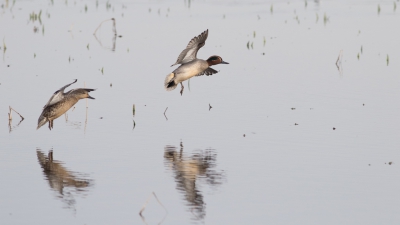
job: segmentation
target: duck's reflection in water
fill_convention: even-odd
[[[183,145],[181,141],[179,152],[177,148],[169,145],[165,146],[164,159],[165,157],[165,166],[173,171],[175,180],[177,184],[177,188],[183,195],[189,210],[193,215],[193,220],[203,220],[206,214],[204,198],[200,190],[200,184],[205,184],[209,185],[213,188],[218,186],[224,182],[225,176],[223,171],[217,171],[215,168],[217,164],[216,161],[217,152],[213,149],[200,150],[195,152],[191,155],[185,154],[183,151]]]
[[[53,152],[54,151],[50,150],[47,156],[37,148],[37,155],[39,163],[43,170],[43,173],[50,186],[50,188],[56,191],[56,196],[65,204],[65,208],[71,209],[75,211],[75,203],[76,205],[75,197],[78,195],[84,195],[90,186],[92,186],[93,182],[91,179],[87,179],[85,175],[67,170],[61,161],[53,160]]]

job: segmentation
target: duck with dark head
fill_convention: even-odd
[[[222,60],[223,59],[219,56],[213,55],[215,56],[211,56],[206,60],[209,66],[220,64],[230,64],[226,62]]]
[[[180,54],[175,64],[171,65],[173,66],[178,64],[182,64],[166,77],[164,84],[167,91],[170,91],[175,89],[180,82],[181,88],[180,94],[182,95],[184,88],[182,82],[191,78],[195,76],[207,75],[208,76],[219,72],[209,67],[218,64],[230,64],[222,60],[220,56],[213,55],[206,60],[198,59],[197,54],[198,50],[205,45],[205,42],[208,36],[208,29],[198,36],[193,38],[189,43],[186,48]]]

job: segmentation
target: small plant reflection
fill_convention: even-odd
[[[144,216],[143,215],[143,211],[144,211],[152,196],[156,199],[159,204],[159,205],[163,207],[166,213],[162,220],[157,224],[160,225],[161,225],[166,218],[168,214],[168,212],[164,205],[162,204],[154,192],[151,193],[153,194],[149,196],[149,197],[143,206],[139,213],[139,214],[141,218],[144,223],[144,224],[148,225]]]
[[[177,189],[183,194],[190,212],[195,216],[191,219],[198,220],[203,220],[206,215],[204,198],[199,188],[199,183],[205,183],[214,188],[222,184],[225,180],[225,176],[224,172],[215,170],[216,164],[216,151],[213,149],[200,150],[195,152],[191,155],[186,155],[183,151],[183,145],[181,141],[179,151],[177,151],[177,147],[169,145],[165,146],[164,152],[165,166],[173,171],[175,180],[177,184]]]
[[[116,40],[117,36],[116,25],[116,20],[113,18],[111,18],[100,23],[100,24],[96,29],[93,34],[96,40],[100,45],[102,47],[109,50],[114,51],[115,51],[116,47]],[[111,46],[109,45],[104,45],[102,41],[101,34],[99,35],[98,31],[101,30],[102,25],[106,22],[107,22],[110,21],[112,22],[112,35],[111,40],[112,38],[112,42]],[[119,36],[117,37],[121,37],[123,36]]]
[[[66,206],[65,208],[71,209],[76,212],[75,206],[76,202],[75,200],[75,196],[84,194],[93,183],[91,179],[86,178],[86,176],[81,173],[78,173],[70,171],[63,166],[63,162],[59,161],[53,160],[53,152],[54,151],[50,150],[47,156],[42,152],[37,148],[37,155],[38,161],[43,170],[44,177],[49,183],[50,188],[54,190],[58,194],[56,195]]]
[[[13,127],[11,123],[12,121],[13,120],[9,120],[9,124],[8,125],[9,129],[9,133],[10,133],[17,128],[18,128],[21,123],[24,119],[21,119],[17,125],[14,126]]]
[[[8,115],[9,121],[8,125],[9,129],[9,133],[10,133],[19,126],[24,119],[24,117],[10,106],[9,107],[9,111]],[[12,126],[12,111],[13,111],[19,115],[21,119],[17,125],[16,126]]]
[[[337,59],[336,64],[338,70],[340,75],[342,76],[343,74],[342,60],[343,56],[343,50],[341,50]],[[362,53],[362,49],[361,47],[361,51]]]

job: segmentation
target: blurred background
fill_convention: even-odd
[[[400,1],[350,0],[322,1],[169,0],[130,1],[42,0],[37,1],[1,0],[0,8],[0,224],[274,224],[397,224],[400,219],[400,182],[398,178],[400,171],[400,73],[400,7]],[[216,54],[231,64],[213,66],[219,73],[209,76],[195,77],[184,83],[185,89],[182,97],[177,89],[168,93],[163,86],[165,76],[178,67],[170,67],[191,39],[207,29],[209,33],[205,46],[199,50],[197,57],[203,59]],[[54,129],[50,131],[46,125],[37,130],[37,121],[46,103],[54,92],[75,79],[79,80],[68,88],[97,88],[90,95],[97,99],[82,100],[64,115],[54,121]]]

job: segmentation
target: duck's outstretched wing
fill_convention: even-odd
[[[205,42],[208,36],[208,28],[207,30],[203,32],[198,36],[193,38],[188,44],[186,48],[180,54],[175,64],[171,65],[172,66],[179,64],[183,64],[191,61],[195,59],[196,59],[198,50],[205,45]]]
[[[196,76],[200,76],[205,75],[207,76],[218,73],[219,72],[215,70],[209,67],[210,68],[208,68],[202,72],[196,75]]]
[[[71,83],[64,86],[55,92],[44,107],[45,108],[49,106],[53,105],[60,101],[64,98],[64,90],[71,85],[77,82],[77,79],[75,79],[75,81]]]

